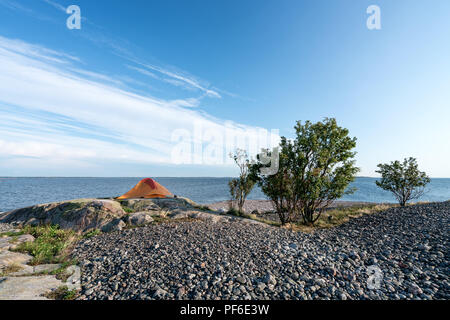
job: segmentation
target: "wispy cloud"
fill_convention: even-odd
[[[32,12],[34,11],[29,8],[24,6],[18,2],[11,0],[0,0],[0,5],[1,5],[11,10],[17,11],[21,11],[29,14],[34,13]]]
[[[10,39],[0,36],[0,40],[2,44],[1,48],[21,55],[36,58],[40,61],[53,62],[64,64],[74,62],[81,62],[80,58],[68,54],[53,50],[34,44],[30,44],[17,39]]]
[[[134,66],[126,65],[126,67],[132,70],[137,71],[137,72],[146,76],[151,77],[151,78],[160,80],[160,78],[155,74],[145,69],[139,68]]]
[[[153,63],[149,63],[143,59],[137,57],[127,48],[135,46],[124,39],[119,39],[115,36],[110,36],[106,35],[105,30],[101,27],[88,20],[84,14],[82,14],[83,21],[90,24],[91,28],[77,35],[91,42],[97,46],[104,46],[111,50],[111,52],[131,63],[136,64],[133,66],[127,65],[127,67],[135,71],[168,84],[188,90],[199,90],[208,97],[213,98],[222,98],[220,91],[231,97],[240,97],[226,91],[211,87],[206,81],[200,80],[194,77],[187,72],[171,66],[162,67]],[[66,13],[66,8],[58,2],[51,0],[41,0],[61,12]],[[10,0],[0,0],[1,1],[12,1]],[[122,45],[126,42],[127,46]]]
[[[85,66],[80,66],[79,59],[71,55],[21,41],[0,37],[0,133],[0,157],[29,157],[40,161],[73,160],[90,163],[103,160],[136,163],[170,163],[172,150],[174,146],[173,133],[177,130],[193,131],[194,124],[201,126],[205,132],[216,132],[235,131],[236,135],[245,130],[262,130],[229,122],[226,127],[224,121],[190,108],[198,106],[201,98],[194,98],[167,100],[137,94],[120,87],[118,82],[109,76],[87,70]],[[190,83],[189,79],[171,75],[176,80]],[[164,74],[168,75],[162,70],[154,70]],[[202,87],[203,93],[208,90]]]
[[[155,79],[168,83],[175,86],[190,90],[199,90],[205,95],[209,97],[217,98],[221,98],[221,95],[219,94],[217,89],[212,90],[207,88],[203,85],[201,85],[199,81],[192,77],[178,73],[172,72],[156,66],[147,64],[139,61],[133,58],[127,58],[129,59],[137,64],[142,67],[138,67],[126,64],[126,66],[128,69],[136,71],[141,74],[149,77]]]
[[[65,7],[58,3],[50,0],[43,0],[43,1],[57,9],[65,13],[66,11],[66,7]]]
[[[150,70],[155,71],[170,78],[167,80],[174,80],[176,81],[171,83],[176,83],[181,84],[192,87],[198,89],[206,94],[207,96],[217,98],[221,98],[221,95],[216,91],[208,88],[200,83],[199,81],[192,77],[190,77],[181,73],[176,73],[160,67],[135,60],[134,62]]]

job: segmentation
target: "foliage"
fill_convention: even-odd
[[[128,213],[132,213],[135,211],[133,209],[126,207],[122,206],[122,209],[125,211],[123,212],[130,214]]]
[[[67,286],[61,286],[57,288],[44,295],[46,298],[54,300],[74,300],[78,295],[78,291],[75,289],[69,290]]]
[[[234,203],[236,203],[238,208],[238,212],[243,212],[243,208],[246,198],[253,188],[256,182],[250,177],[249,173],[250,163],[246,151],[241,149],[237,149],[234,154],[230,153],[230,156],[235,162],[238,165],[240,173],[238,178],[229,181],[229,189],[231,198],[231,202],[230,209],[234,208]]]
[[[98,229],[93,229],[89,231],[83,235],[83,238],[90,238],[100,235],[102,232]]]
[[[423,172],[419,171],[417,162],[415,158],[404,158],[403,164],[399,161],[395,161],[388,164],[378,164],[379,170],[375,171],[381,174],[381,181],[376,181],[376,185],[385,190],[392,192],[401,206],[405,206],[408,201],[419,198],[424,194],[425,186],[430,182],[430,178]]]
[[[0,238],[3,237],[14,237],[19,236],[24,234],[24,232],[22,231],[17,231],[19,232],[13,231],[9,231],[1,233],[0,234]]]
[[[207,212],[212,210],[206,205],[196,205],[198,206],[193,206],[197,209],[201,211],[204,211]]]
[[[232,207],[227,211],[227,215],[228,214],[235,216],[239,216],[243,213],[241,212],[240,212],[236,209],[233,207]]]
[[[336,227],[348,221],[353,218],[357,218],[364,215],[368,215],[387,210],[394,205],[380,204],[365,204],[363,205],[357,205],[345,207],[330,208],[324,212],[316,222],[312,225],[306,225],[302,223],[291,224],[292,229],[304,232],[312,232],[319,229],[324,229],[329,228]]]
[[[279,157],[279,169],[277,173],[266,177],[260,173],[260,168],[264,166],[258,158],[258,162],[251,166],[251,174],[263,191],[273,203],[282,224],[293,222],[301,216],[305,224],[312,224],[318,220],[323,210],[335,200],[354,191],[353,189],[347,189],[349,183],[353,181],[356,174],[359,170],[355,165],[354,157],[356,153],[351,150],[356,146],[356,138],[349,138],[347,129],[338,126],[335,119],[325,118],[323,122],[312,123],[308,120],[303,124],[298,120],[295,127],[296,135],[295,139],[289,141],[286,137],[281,138]]]
[[[66,249],[75,241],[79,238],[73,230],[63,230],[56,226],[46,225],[48,226],[26,226],[23,230],[24,233],[33,235],[35,237],[35,241],[22,243],[14,250],[16,251],[29,253],[33,256],[33,260],[29,264],[34,265],[49,263],[59,263],[64,261],[68,258],[65,254]]]

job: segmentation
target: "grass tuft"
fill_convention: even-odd
[[[24,232],[22,231],[15,232],[13,231],[8,231],[10,232],[6,232],[0,233],[0,238],[5,237],[14,237],[19,236],[24,234]]]
[[[301,222],[294,223],[287,226],[288,228],[296,231],[311,232],[315,230],[335,227],[347,222],[351,219],[360,217],[364,215],[378,213],[376,212],[384,211],[390,208],[396,206],[389,204],[371,204],[369,205],[353,206],[331,209],[323,212],[319,219],[312,225],[306,225]]]
[[[124,212],[129,214],[134,212],[134,210],[130,208],[122,206],[122,208],[124,211]]]
[[[74,300],[78,295],[78,293],[76,289],[69,290],[67,286],[60,286],[60,287],[45,294],[44,295],[46,298],[54,300]]]
[[[83,235],[83,238],[87,239],[90,238],[100,235],[102,232],[98,229],[94,229],[89,231]]]
[[[226,213],[230,215],[237,216],[241,216],[245,215],[245,213],[238,210],[234,208],[230,208]]]
[[[68,249],[79,239],[79,235],[71,230],[63,230],[56,226],[49,226],[26,226],[22,231],[27,234],[31,234],[35,237],[35,241],[31,242],[25,242],[18,245],[14,251],[22,252],[31,254],[33,257],[29,264],[32,265],[46,264],[61,263],[67,261],[69,256]]]
[[[212,211],[209,206],[205,205],[197,205],[193,207],[198,210],[207,212]]]

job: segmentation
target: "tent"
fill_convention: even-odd
[[[125,194],[117,198],[118,199],[146,198],[164,198],[173,196],[167,189],[151,178],[147,178],[142,180],[135,186]]]

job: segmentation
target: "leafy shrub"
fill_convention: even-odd
[[[243,208],[246,198],[253,188],[255,184],[255,180],[250,177],[250,165],[246,151],[241,149],[237,149],[233,155],[230,152],[230,156],[235,162],[238,165],[240,173],[238,178],[232,179],[228,182],[231,199],[230,204],[230,210],[233,208],[235,203],[237,203],[238,213],[243,212]]]
[[[354,157],[356,153],[351,150],[356,146],[356,138],[349,138],[347,129],[338,126],[336,120],[327,118],[322,122],[312,123],[308,120],[303,125],[299,120],[295,127],[296,135],[295,139],[289,141],[286,137],[281,138],[279,157],[279,169],[277,173],[267,176],[260,173],[260,169],[264,166],[258,158],[258,162],[251,167],[252,175],[268,198],[272,201],[282,224],[295,222],[301,214],[304,223],[311,224],[318,220],[323,210],[335,200],[346,194],[353,193],[353,189],[347,189],[348,184],[353,181],[356,174],[359,170],[355,165]],[[272,154],[267,150],[268,156]]]
[[[419,171],[417,162],[415,158],[404,158],[403,164],[399,161],[395,161],[388,164],[378,164],[379,170],[375,171],[381,174],[381,181],[376,181],[376,185],[385,190],[392,192],[401,206],[405,206],[408,201],[420,198],[424,193],[426,185],[430,182],[430,178],[423,172]]]

